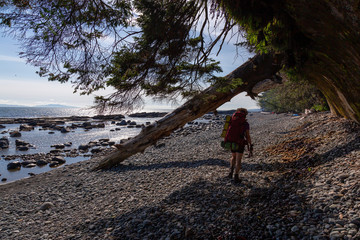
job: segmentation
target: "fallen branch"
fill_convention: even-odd
[[[281,60],[282,56],[275,55],[256,55],[245,63],[226,76],[225,79],[229,79],[228,84],[231,84],[231,79],[241,79],[243,84],[235,89],[224,91],[219,91],[219,89],[223,89],[224,85],[218,85],[212,86],[206,89],[201,93],[191,99],[168,115],[143,129],[140,134],[133,138],[123,144],[117,145],[118,150],[102,158],[100,162],[93,170],[108,169],[120,163],[129,157],[139,152],[143,152],[147,147],[155,144],[160,139],[171,134],[175,130],[183,126],[188,122],[196,119],[211,111],[215,110],[220,106],[229,101],[235,96],[242,92],[247,92],[251,97],[255,96],[259,93],[267,90],[282,81],[276,74],[281,68]]]

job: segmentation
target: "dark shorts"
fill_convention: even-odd
[[[232,153],[244,153],[245,146],[242,146],[240,145],[238,150],[231,150]]]

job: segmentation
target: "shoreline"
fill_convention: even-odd
[[[248,239],[295,239],[310,238],[325,239],[360,238],[360,185],[359,181],[360,147],[360,127],[346,120],[333,117],[325,112],[301,117],[293,117],[285,114],[277,115],[252,114],[249,118],[251,133],[254,144],[254,158],[243,158],[243,169],[240,175],[242,182],[237,185],[227,177],[230,153],[220,147],[222,124],[216,122],[174,132],[171,136],[161,140],[154,146],[145,150],[144,154],[137,154],[111,170],[93,172],[89,171],[99,160],[100,156],[28,178],[0,186],[0,207],[4,213],[0,218],[0,239],[7,239],[219,239],[235,239],[241,237]]]
[[[91,157],[100,152],[106,151],[116,143],[119,143],[119,138],[125,140],[140,131],[139,129],[150,123],[151,119],[157,119],[167,113],[154,112],[144,113],[145,112],[127,116],[119,114],[105,115],[97,115],[92,117],[86,116],[26,118],[4,118],[0,119],[0,179],[2,184],[32,175],[41,173],[62,165],[67,162],[73,163],[78,161],[82,161]],[[77,137],[83,141],[77,141]],[[88,136],[86,141],[84,136]]]

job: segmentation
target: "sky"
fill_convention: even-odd
[[[35,72],[39,69],[32,66],[18,56],[21,51],[20,43],[15,40],[8,37],[0,36],[0,104],[22,105],[31,106],[51,104],[58,104],[79,107],[91,107],[93,104],[94,95],[81,96],[79,93],[73,93],[73,89],[71,83],[62,84],[58,82],[50,82],[45,78],[40,77]],[[239,52],[239,56],[235,59],[236,52],[234,46],[228,44],[224,46],[222,51],[218,57],[214,58],[220,61],[223,72],[220,76],[225,76],[246,61],[251,56],[244,50]],[[258,108],[256,102],[243,93],[235,97],[229,102],[221,106],[218,110],[224,110],[235,109],[239,107],[244,107],[250,109],[254,109]],[[161,109],[174,109],[180,105],[170,105],[163,103],[161,104],[152,102],[151,99],[147,99],[143,111]],[[111,93],[111,89],[95,93],[101,95]]]

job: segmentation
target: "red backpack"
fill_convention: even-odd
[[[247,121],[246,120],[246,114],[241,112],[235,112],[232,116],[231,120],[230,121],[230,125],[227,131],[227,133],[225,137],[225,142],[233,142],[238,144],[244,146],[248,143],[245,139],[245,134],[247,129],[249,129],[249,125]]]

